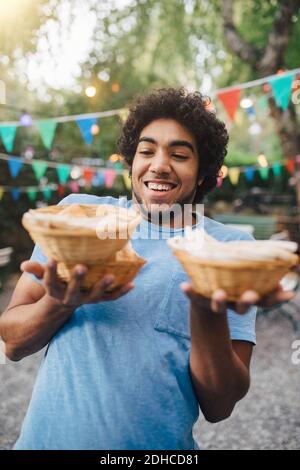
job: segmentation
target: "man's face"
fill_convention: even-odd
[[[190,132],[173,119],[159,119],[153,121],[142,130],[132,165],[132,188],[134,201],[140,203],[150,213],[164,211],[164,207],[170,207],[175,203],[182,205],[192,203],[196,192],[199,161],[197,153],[195,140]]]

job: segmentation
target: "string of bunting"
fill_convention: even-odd
[[[10,121],[0,123],[0,137],[7,152],[11,153],[13,149],[17,128],[21,126],[30,126],[35,125],[39,132],[42,142],[47,150],[51,149],[55,135],[55,132],[58,124],[72,121],[75,121],[85,142],[89,146],[92,144],[93,136],[98,133],[93,131],[99,119],[114,116],[118,116],[123,120],[128,116],[128,109],[123,108],[121,109],[111,110],[100,112],[67,116],[62,116],[39,120],[33,120],[28,114],[21,116],[20,121]],[[291,96],[293,90],[298,90],[299,81],[295,78],[300,72],[300,67],[289,71],[280,71],[276,74],[263,78],[232,86],[215,90],[210,93],[212,97],[216,96],[219,101],[223,106],[230,121],[233,121],[240,103],[242,90],[263,85],[268,87],[274,98],[276,105],[283,110],[287,109]],[[260,101],[261,108],[266,106],[265,100],[267,96],[261,96]],[[254,113],[254,108],[250,106],[247,110],[248,114]]]
[[[220,176],[217,179],[217,187],[221,187],[224,179],[228,177],[232,185],[236,186],[239,181],[240,175],[243,174],[249,183],[253,182],[256,171],[264,182],[269,178],[271,170],[275,178],[280,177],[284,168],[285,168],[290,175],[294,175],[295,171],[300,169],[300,155],[298,155],[293,158],[290,158],[284,161],[278,161],[269,166],[266,160],[262,163],[266,163],[263,166],[259,165],[253,165],[228,167],[224,165],[221,170]],[[266,158],[263,156],[264,160]]]
[[[24,164],[30,166],[40,186],[35,186],[25,187],[0,186],[0,201],[5,192],[10,192],[14,200],[18,200],[21,193],[27,193],[30,200],[34,200],[38,192],[42,192],[46,200],[50,198],[53,191],[57,191],[59,195],[63,195],[67,185],[73,192],[79,192],[80,187],[103,186],[107,188],[112,188],[118,175],[122,176],[125,187],[129,190],[131,187],[131,182],[128,170],[124,169],[119,161],[115,163],[115,167],[108,167],[86,166],[75,164],[60,163],[51,161],[39,160],[32,160],[29,162],[20,157],[0,154],[0,161],[6,161],[11,178],[16,180]],[[41,183],[48,168],[55,168],[59,184],[49,184],[45,185]]]

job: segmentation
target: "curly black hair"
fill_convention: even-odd
[[[146,95],[139,96],[130,106],[128,117],[123,125],[120,137],[118,141],[118,151],[124,158],[131,169],[141,131],[154,120],[162,118],[174,119],[191,133],[195,138],[200,159],[198,178],[204,178],[202,184],[198,188],[193,202],[201,202],[207,193],[216,187],[217,179],[227,153],[228,135],[225,124],[216,117],[214,112],[209,110],[210,99],[197,92],[190,93],[184,87],[178,88],[164,88],[153,91]]]

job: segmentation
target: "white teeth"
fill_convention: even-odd
[[[172,186],[167,184],[160,184],[149,182],[148,184],[148,188],[150,189],[157,190],[161,190],[168,191],[172,189]]]

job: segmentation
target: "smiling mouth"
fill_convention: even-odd
[[[149,189],[156,192],[168,192],[172,190],[177,187],[177,184],[171,183],[156,183],[149,181],[148,182],[144,182],[145,186]]]

